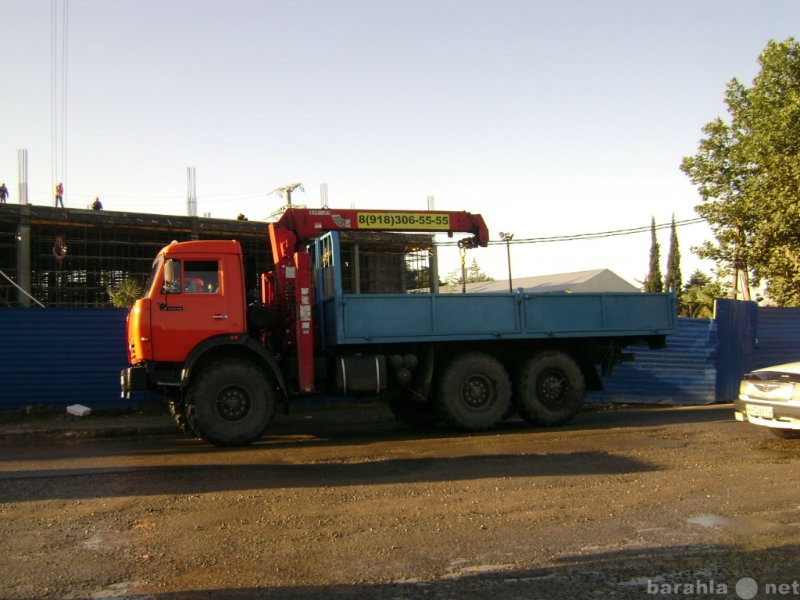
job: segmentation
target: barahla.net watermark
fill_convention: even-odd
[[[705,595],[729,597],[730,591],[734,591],[737,597],[743,600],[750,600],[761,592],[764,596],[785,597],[800,597],[800,580],[780,582],[759,582],[750,577],[743,577],[736,582],[732,589],[727,583],[716,581],[712,579],[687,582],[670,582],[647,580],[646,591],[648,595],[661,595],[678,596],[683,595],[696,597]]]

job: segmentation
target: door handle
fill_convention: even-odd
[[[216,314],[211,318],[215,319],[220,320],[228,319],[228,315],[226,314]]]

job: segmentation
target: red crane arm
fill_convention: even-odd
[[[278,221],[270,224],[270,235],[274,260],[277,264],[282,258],[291,256],[309,241],[328,231],[339,230],[391,231],[446,233],[451,237],[455,232],[470,233],[473,237],[462,240],[461,244],[467,247],[487,246],[489,241],[488,229],[481,215],[462,211],[433,211],[342,209],[309,209],[291,208],[286,210]]]

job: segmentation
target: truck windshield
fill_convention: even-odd
[[[160,254],[153,263],[150,274],[147,281],[145,297],[153,297],[159,290],[161,294],[170,294],[181,293],[181,276],[182,272],[180,260],[166,258]]]
[[[144,292],[142,297],[151,297],[154,291],[153,289],[157,279],[157,275],[161,266],[163,262],[163,256],[159,255],[153,262],[150,273],[147,279],[146,284],[144,287]]]

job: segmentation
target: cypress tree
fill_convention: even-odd
[[[644,292],[663,292],[663,284],[662,275],[659,264],[660,260],[660,249],[656,235],[656,226],[655,219],[653,216],[651,224],[651,239],[650,262],[649,271],[644,283]]]
[[[680,252],[677,234],[674,214],[672,215],[670,245],[667,262],[667,271],[664,283],[664,287],[666,291],[673,290],[680,307],[680,301],[682,289],[682,277],[680,267]]]

